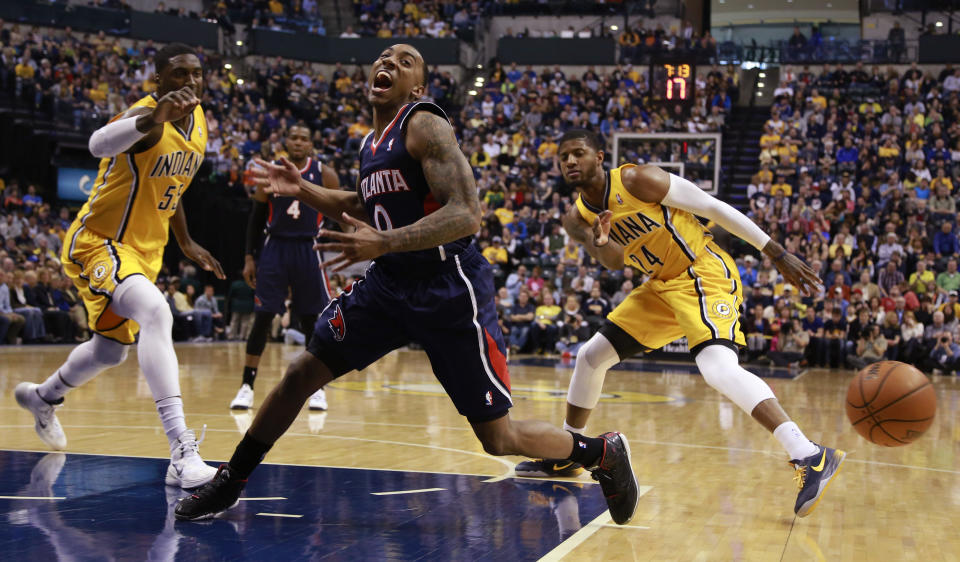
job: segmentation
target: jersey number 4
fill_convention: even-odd
[[[168,210],[175,211],[181,196],[184,189],[184,184],[179,184],[179,186],[173,185],[168,186],[158,206],[158,210]]]
[[[657,265],[663,266],[663,263],[661,259],[646,248],[646,246],[641,246],[641,250],[643,254],[647,265],[649,265],[649,269],[645,266],[644,261],[634,254],[630,254],[629,257],[641,271],[648,275],[654,274],[653,268]]]
[[[299,200],[294,200],[287,209],[286,214],[292,216],[293,220],[297,220],[300,217],[301,213],[299,206]]]

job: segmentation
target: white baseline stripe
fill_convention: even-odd
[[[629,526],[613,525],[609,523],[610,517],[609,511],[605,511],[583,527],[541,558],[540,562],[549,562],[561,560],[576,548],[583,543],[598,530],[603,527],[628,528],[638,528],[640,527]],[[638,497],[643,496],[653,488],[650,486],[638,486]]]
[[[282,497],[242,497],[238,499],[241,501],[259,501],[280,500],[285,500],[288,498]]]
[[[299,514],[292,514],[270,513],[266,513],[262,512],[255,515],[260,516],[276,517],[285,518],[302,518],[303,516]]]
[[[33,496],[8,496],[4,495],[0,497],[0,499],[19,500],[63,500],[67,497],[55,497]]]
[[[382,496],[391,495],[410,494],[428,492],[441,491],[445,491],[445,488],[429,488],[425,489],[405,490],[398,491],[394,491],[380,492],[371,493],[371,495]]]

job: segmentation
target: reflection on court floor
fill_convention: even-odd
[[[0,485],[0,549],[4,559],[38,561],[52,558],[82,560],[285,560],[326,558],[340,560],[532,560],[540,558],[607,509],[599,486],[575,482],[514,479],[485,482],[490,477],[416,472],[277,465],[264,464],[257,469],[238,507],[214,521],[188,523],[174,521],[173,508],[185,492],[162,484],[168,460],[112,456],[0,451],[0,463],[4,476]]]

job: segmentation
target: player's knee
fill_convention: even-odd
[[[130,347],[102,337],[96,336],[94,338],[96,360],[101,363],[105,367],[111,367],[123,363],[126,359]]]

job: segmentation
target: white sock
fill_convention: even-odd
[[[183,408],[182,398],[179,396],[172,396],[157,401],[156,406],[166,435],[170,444],[172,450],[174,445],[177,441],[177,437],[187,430]]]
[[[581,434],[583,434],[585,430],[585,426],[580,428],[574,427],[568,424],[565,419],[563,424],[563,428],[565,431],[569,431]]]
[[[106,369],[124,361],[127,354],[127,346],[95,334],[93,338],[77,346],[72,350],[64,364],[54,373],[39,385],[38,393],[46,401],[52,403],[56,402],[63,397],[71,390],[84,384]]]
[[[778,440],[790,456],[792,460],[801,460],[818,452],[819,448],[804,435],[795,422],[789,421],[781,424],[774,430],[773,434]]]
[[[186,428],[179,382],[179,367],[172,340],[173,317],[168,304],[158,288],[144,276],[135,275],[125,279],[114,292],[113,306],[116,313],[137,322],[141,328],[137,350],[139,364],[156,403],[163,427],[172,447],[177,438]]]

